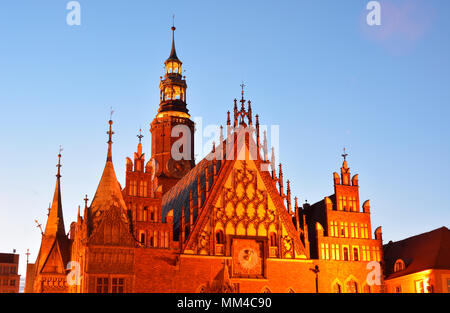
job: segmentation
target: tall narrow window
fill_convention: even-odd
[[[143,221],[145,221],[146,223],[148,216],[148,208],[146,207],[144,207],[143,212]]]
[[[224,237],[223,232],[222,230],[218,230],[216,233],[216,244],[224,244]]]
[[[353,247],[353,260],[355,261],[359,261],[359,249],[357,247]]]
[[[146,245],[146,241],[145,234],[144,232],[141,232],[140,237],[140,243],[145,246]]]
[[[143,190],[143,196],[146,197],[148,196],[148,185],[147,181],[144,181],[143,184],[144,185]]]
[[[277,241],[276,234],[273,232],[271,232],[270,235],[270,246],[274,247],[277,246]]]
[[[349,254],[348,247],[344,247],[343,250],[343,257],[344,261],[348,261],[349,259]]]

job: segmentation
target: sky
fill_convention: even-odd
[[[450,2],[445,0],[381,0],[381,25],[369,26],[366,21],[368,0],[336,1],[327,0],[289,1],[159,1],[137,0],[132,1],[80,0],[81,25],[67,25],[67,0],[43,1],[17,0],[0,2],[0,252],[20,252],[20,274],[25,275],[26,250],[30,249],[30,263],[35,261],[39,248],[41,236],[34,220],[45,226],[47,209],[53,197],[58,150],[62,144],[62,197],[66,231],[74,219],[86,193],[92,199],[103,170],[107,148],[107,122],[113,106],[114,131],[113,160],[119,182],[124,185],[125,159],[136,151],[138,129],[144,130],[143,146],[146,156],[150,155],[149,126],[157,111],[159,102],[159,80],[163,72],[163,63],[170,53],[172,17],[175,13],[177,55],[182,60],[188,86],[187,95],[188,109],[193,118],[202,118],[202,126],[226,124],[226,111],[233,109],[233,99],[240,96],[240,84],[245,81],[245,97],[252,101],[253,112],[259,114],[261,125],[279,125],[279,159],[283,164],[284,178],[291,180],[292,194],[299,197],[301,203],[313,203],[333,194],[332,172],[340,172],[342,148],[346,146],[351,174],[359,174],[361,204],[366,198],[371,200],[372,229],[382,225],[384,242],[401,239],[450,224],[450,203],[447,198],[450,187],[450,122],[450,20],[448,16]]]

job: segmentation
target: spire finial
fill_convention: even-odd
[[[60,145],[58,156],[58,161],[57,168],[58,168],[56,177],[59,178],[61,177],[60,173],[60,169],[62,165],[61,164],[61,154],[63,150],[62,146]]]
[[[171,52],[169,57],[168,60],[178,60],[177,54],[176,53],[174,37],[174,33],[176,29],[176,26],[175,28],[174,23],[175,15],[173,15],[173,24],[171,28],[172,32],[172,43]]]
[[[243,83],[245,82],[243,80],[241,86],[240,84],[241,88],[241,98],[240,103],[241,101],[242,110],[244,110],[244,106],[245,102],[244,97],[244,88],[247,86]]]
[[[344,146],[343,150],[343,154],[341,155],[343,158],[345,163],[346,160],[346,157],[349,155],[346,153],[346,149]]]
[[[112,130],[113,121],[112,120],[112,116],[114,112],[111,107],[110,119],[108,123],[109,123],[109,131],[107,131],[107,133],[109,137],[108,144],[108,148],[107,161],[112,161],[112,145],[113,141],[112,140],[112,136],[114,133]]]
[[[139,138],[139,143],[141,143],[141,141],[144,136],[143,134],[142,136],[142,129],[139,129],[139,135],[137,135],[138,140]]]
[[[88,200],[88,195],[86,194],[84,199],[83,199],[85,203],[85,208],[87,208],[87,204],[89,199]]]

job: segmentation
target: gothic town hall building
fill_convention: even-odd
[[[61,192],[60,154],[54,195],[36,262],[27,266],[26,292],[47,293],[211,292],[278,292],[379,292],[383,290],[383,280],[376,266],[382,259],[382,239],[381,228],[372,231],[369,201],[360,201],[358,175],[352,176],[345,157],[339,172],[332,175],[334,193],[313,204],[298,205],[296,197],[292,202],[289,180],[284,184],[281,164],[275,166],[274,154],[269,158],[265,133],[260,135],[258,115],[253,116],[250,101],[235,99],[233,113],[228,112],[227,121],[218,144],[214,144],[211,152],[197,164],[194,160],[194,124],[190,117],[186,102],[186,82],[181,70],[182,64],[176,53],[172,26],[172,46],[170,56],[165,62],[165,73],[160,82],[160,102],[158,111],[151,124],[151,157],[146,159],[140,138],[133,158],[126,158],[126,181],[123,189],[117,179],[113,163],[113,120],[109,121],[108,142],[106,163],[95,194],[90,205],[86,196],[84,209],[66,232],[63,216]],[[185,143],[179,150],[182,158],[173,158],[172,147],[181,141]],[[174,126],[186,131],[172,137]]]

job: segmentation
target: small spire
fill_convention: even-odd
[[[287,200],[288,208],[287,208],[289,213],[291,213],[291,195],[290,182],[291,181],[287,180]]]
[[[87,204],[89,199],[88,200],[88,195],[86,194],[84,199],[85,205],[86,210],[88,206]]]
[[[283,176],[282,165],[283,164],[279,163],[279,180],[280,194],[283,198],[284,195],[283,188]]]
[[[264,141],[263,145],[264,153],[264,161],[267,161],[268,159],[268,155],[267,138],[267,134],[265,129],[264,132]]]

